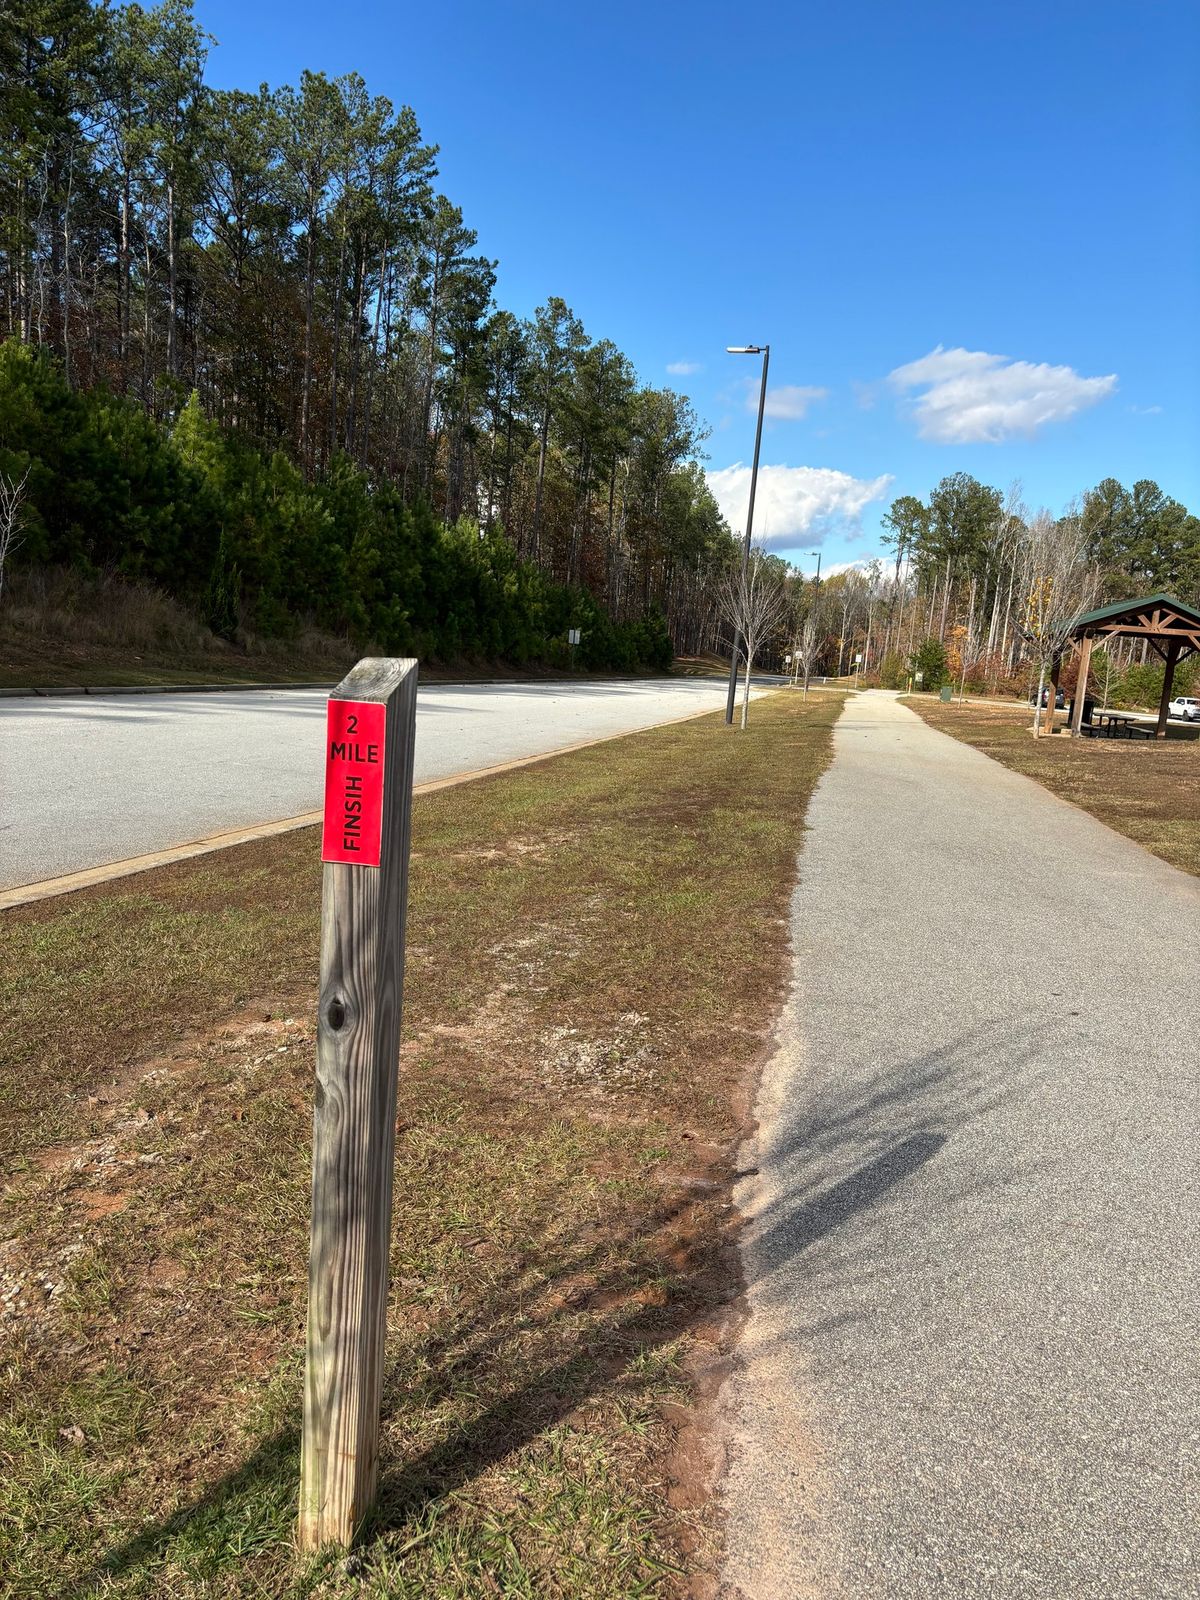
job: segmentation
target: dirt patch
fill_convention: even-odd
[[[97,1221],[116,1214],[125,1209],[130,1199],[130,1193],[126,1191],[99,1193],[88,1193],[80,1196],[79,1200],[89,1221]]]
[[[720,1244],[708,1259],[707,1313],[697,1320],[685,1362],[689,1383],[689,1404],[667,1412],[675,1433],[667,1463],[670,1502],[681,1516],[680,1543],[687,1556],[688,1570],[672,1579],[667,1591],[672,1600],[716,1600],[728,1591],[721,1574],[725,1553],[724,1528],[717,1511],[721,1486],[728,1470],[736,1423],[733,1381],[737,1370],[739,1344],[748,1313],[741,1246],[745,1217],[733,1200],[737,1183],[757,1172],[737,1168],[739,1159],[753,1147],[758,1125],[753,1114],[764,1072],[775,1056],[778,1042],[774,1026],[778,1013],[771,1012],[772,1028],[730,1089],[730,1103],[738,1121],[737,1137],[725,1146],[706,1145],[694,1132],[684,1136],[695,1167],[677,1180],[685,1188],[711,1187],[721,1206],[723,1222]],[[691,1260],[695,1241],[683,1240],[679,1248],[681,1261]],[[774,998],[781,999],[791,982],[790,970]],[[779,928],[791,927],[788,917],[777,918]]]

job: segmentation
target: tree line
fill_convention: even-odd
[[[792,603],[787,624],[777,631],[773,651],[809,661],[807,669],[843,675],[857,666],[863,676],[900,688],[918,671],[926,688],[951,678],[968,687],[1024,693],[1029,675],[1047,665],[1058,630],[1090,605],[1162,591],[1200,606],[1200,520],[1149,479],[1126,488],[1110,477],[1085,493],[1060,516],[1027,507],[1019,482],[1002,491],[960,471],[944,478],[924,500],[908,494],[893,501],[883,520],[887,557],[849,568],[818,584],[791,579]],[[1108,682],[1124,676],[1130,696],[1145,699],[1161,676],[1142,643],[1122,641],[1096,659]]]
[[[51,359],[44,367],[5,355],[8,396],[30,386],[65,414],[77,396],[93,443],[107,426],[186,496],[198,474],[218,521],[205,532],[182,499],[100,530],[52,499],[46,446],[29,425],[0,432],[10,477],[28,471],[32,530],[22,558],[107,560],[156,577],[186,598],[237,604],[261,630],[287,626],[301,610],[395,650],[433,643],[434,654],[491,647],[467,622],[413,600],[412,561],[429,558],[436,567],[511,565],[496,581],[542,597],[526,631],[526,660],[551,649],[540,630],[575,608],[584,626],[626,632],[638,649],[646,628],[688,651],[714,641],[716,586],[736,549],[697,463],[706,433],[685,396],[640,383],[630,361],[610,339],[591,337],[563,299],[551,296],[526,320],[495,304],[496,269],[457,206],[437,189],[436,153],[410,110],[371,94],[361,76],[303,72],[298,86],[218,91],[203,82],[209,40],[185,0],[111,7],[86,0],[4,0],[0,30],[0,322],[11,343]],[[339,562],[368,573],[361,605],[331,577]],[[437,571],[423,584],[429,596],[447,588]],[[270,533],[251,522],[267,506]]]

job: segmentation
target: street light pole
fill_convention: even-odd
[[[749,501],[742,560],[742,573],[746,574],[751,548],[753,518],[765,403],[770,345],[761,346],[727,347],[727,353],[752,354],[761,353],[763,358],[758,412]],[[735,625],[725,720],[727,725],[732,725],[736,700],[738,665],[742,642],[741,629]]]
[[[813,605],[815,606],[819,590],[821,555],[820,549],[808,553],[815,555],[817,559],[816,575],[814,581]],[[804,694],[806,699],[809,686],[811,662],[811,655],[806,657]]]

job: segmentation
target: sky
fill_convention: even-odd
[[[880,517],[898,494],[925,496],[943,475],[961,469],[1003,489],[1020,479],[1027,503],[1057,511],[1101,478],[1152,479],[1200,514],[1200,7],[1195,0],[908,0],[839,0],[839,4],[688,1],[436,0],[421,6],[377,0],[196,0],[196,17],[217,40],[206,75],[219,87],[296,82],[302,69],[361,73],[371,91],[414,108],[426,139],[440,145],[439,182],[498,265],[497,302],[524,316],[553,293],[565,298],[593,338],[611,337],[635,363],[642,381],[685,392],[710,428],[704,468],[733,529],[744,532],[760,373],[758,357],[726,355],[726,345],[770,343],[769,385],[753,535],[806,570],[868,559],[880,549]]]

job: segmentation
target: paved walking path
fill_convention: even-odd
[[[754,1600],[1166,1599],[1200,1596],[1200,1177],[1197,956],[1200,945],[1200,886],[1028,781],[934,730],[880,692],[849,700],[836,732],[835,759],[813,800],[793,911],[797,987],[761,1097],[758,1176],[744,1180],[738,1199],[752,1219],[746,1253],[750,1307],[731,1481],[729,1580]]]

